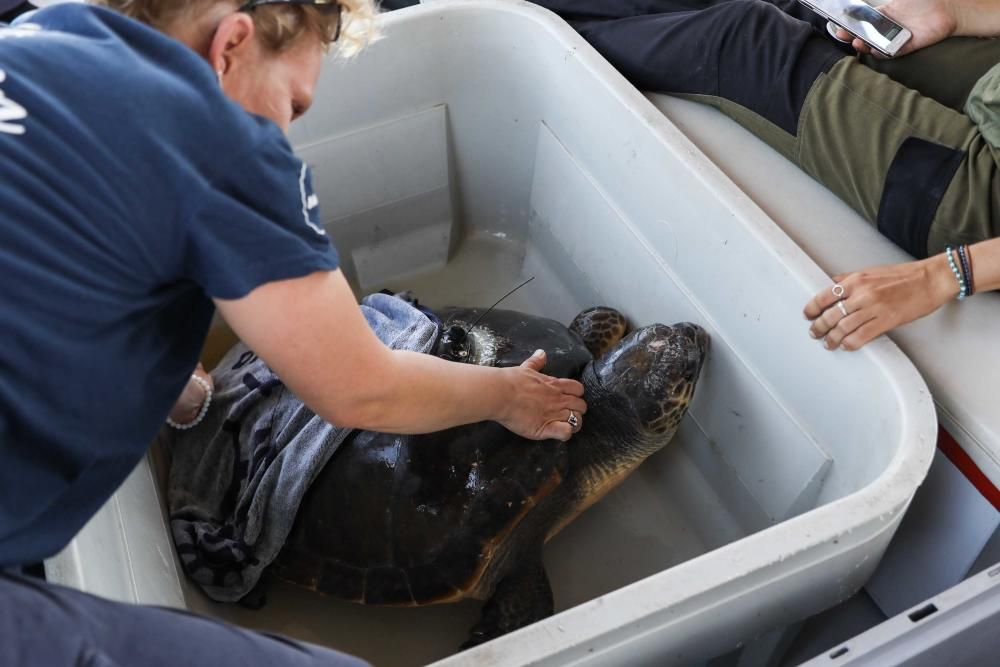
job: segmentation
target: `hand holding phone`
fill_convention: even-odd
[[[817,13],[859,38],[875,50],[888,57],[894,57],[899,50],[912,36],[909,30],[883,14],[863,0],[799,0],[805,5]]]

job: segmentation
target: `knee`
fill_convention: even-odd
[[[730,0],[714,6],[709,11],[713,13],[711,31],[717,40],[716,44],[719,51],[719,68],[739,72],[766,80],[790,69],[801,56],[806,45],[810,42],[823,39],[809,24],[788,15],[772,4],[763,0]]]
[[[721,21],[718,39],[718,75],[719,95],[757,113],[790,134],[796,135],[799,114],[811,88],[817,78],[842,56],[836,47],[814,30],[811,25],[788,15],[775,6],[762,0],[733,0],[717,5]]]

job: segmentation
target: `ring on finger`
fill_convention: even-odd
[[[832,286],[831,290],[834,296],[839,300],[845,299],[845,289],[843,285],[839,283],[837,283]]]
[[[843,300],[841,300],[836,303],[844,318],[848,315],[848,312],[846,308]]]
[[[576,429],[579,425],[579,419],[574,411],[571,408],[569,411],[569,416],[566,421],[572,427],[570,428]]]

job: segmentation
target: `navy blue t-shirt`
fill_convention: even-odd
[[[104,9],[73,3],[53,6],[31,16],[27,25],[0,29],[0,566],[37,560],[57,552],[116,489],[144,453],[194,368],[213,312],[212,298],[235,299],[266,282],[337,268],[337,257],[322,228],[308,172],[274,123],[247,113],[224,96],[212,68],[188,47],[141,24]]]

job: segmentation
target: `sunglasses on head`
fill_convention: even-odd
[[[336,13],[337,17],[337,21],[334,35],[332,41],[336,42],[339,38],[341,30],[342,18],[342,7],[337,0],[250,0],[239,6],[239,11],[244,12],[249,12],[258,7],[266,5],[276,5],[280,4],[293,5],[308,5],[316,7],[325,13]]]

